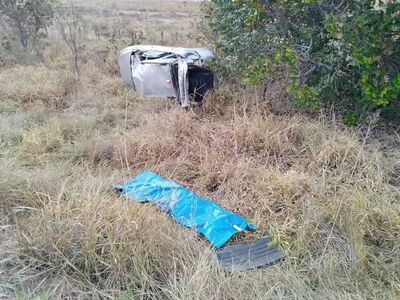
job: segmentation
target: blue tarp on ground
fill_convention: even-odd
[[[246,230],[254,230],[256,227],[241,216],[228,211],[224,209],[209,199],[203,198],[186,188],[177,184],[173,181],[165,179],[158,175],[150,171],[146,171],[124,184],[115,187],[121,191],[122,195],[131,200],[142,202],[151,202],[156,204],[165,212],[171,215],[182,225],[188,228],[192,228],[204,235],[215,247],[219,248],[225,244],[234,234]]]

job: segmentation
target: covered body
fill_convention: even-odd
[[[214,73],[205,66],[205,63],[214,57],[210,50],[203,48],[182,48],[146,45],[138,45],[126,48],[121,51],[119,58],[119,62],[120,72],[124,83],[147,96],[177,98],[181,105],[185,107],[203,102],[209,91],[214,88]]]
[[[115,186],[121,192],[123,196],[134,201],[143,202],[151,202],[157,205],[165,212],[173,216],[173,218],[183,226],[189,228],[196,230],[209,240],[216,248],[220,248],[236,234],[248,230],[254,230],[255,226],[239,215],[224,209],[211,200],[200,196],[188,189],[171,180],[166,179],[153,172],[146,171],[135,177],[124,184]]]

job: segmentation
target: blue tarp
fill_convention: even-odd
[[[199,196],[185,187],[179,185],[173,181],[165,179],[158,175],[150,171],[146,171],[124,184],[114,186],[121,191],[122,195],[133,201],[146,202],[151,202],[156,204],[165,212],[171,215],[183,226],[194,229],[206,237],[215,247],[219,248],[225,244],[234,234],[246,230],[254,230],[256,227],[241,216],[228,211],[210,200]]]

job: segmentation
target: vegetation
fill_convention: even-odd
[[[38,38],[43,32],[51,24],[54,13],[56,1],[52,0],[0,0],[0,13],[4,15],[5,19],[15,35],[18,37],[23,47],[27,48],[30,44],[35,45]]]
[[[168,99],[149,100],[122,85],[116,63],[119,49],[131,42],[133,22],[154,23],[153,31],[143,31],[143,43],[160,43],[160,27],[165,30],[164,39],[172,39],[176,45],[195,46],[189,38],[175,40],[176,29],[188,27],[190,15],[199,17],[194,9],[189,13],[172,0],[164,0],[154,13],[154,4],[160,1],[139,2],[144,17],[140,22],[132,19],[136,7],[127,10],[127,1],[105,1],[97,11],[92,0],[86,0],[76,7],[80,24],[79,81],[74,74],[75,58],[55,25],[38,45],[34,63],[24,64],[6,51],[0,74],[0,298],[39,299],[68,298],[77,299],[397,299],[400,293],[400,172],[399,135],[369,127],[349,128],[333,117],[319,114],[316,119],[298,112],[273,114],[255,91],[223,86],[202,108],[183,110]],[[113,191],[112,185],[126,180],[146,169],[153,170],[186,186],[247,218],[258,226],[258,231],[235,237],[233,242],[254,240],[268,230],[287,253],[287,259],[277,266],[241,273],[227,273],[219,267],[210,244],[194,232],[184,229],[153,206],[126,201]],[[96,35],[94,24],[108,24],[102,34]],[[113,9],[121,10],[122,25],[114,19]],[[175,11],[181,9],[178,20]]]
[[[62,38],[70,50],[73,58],[75,73],[79,76],[80,72],[79,65],[79,61],[81,56],[82,48],[82,33],[83,29],[82,26],[82,22],[78,15],[77,9],[74,5],[70,5],[67,9],[59,13],[57,25]]]
[[[360,1],[322,0],[295,1],[277,0],[273,1],[251,0],[230,1],[214,0],[206,12],[207,22],[218,35],[215,41],[218,48],[224,55],[221,62],[223,66],[222,75],[232,76],[232,72],[246,85],[261,85],[287,79],[288,97],[305,107],[315,108],[335,104],[337,109],[347,112],[347,120],[351,123],[366,112],[378,110],[395,119],[400,119],[399,101],[400,97],[400,4],[396,1],[387,1],[365,0]]]

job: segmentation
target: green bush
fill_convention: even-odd
[[[400,77],[400,4],[395,1],[363,0],[239,0],[235,1],[221,0],[212,0],[210,5],[205,8],[204,17],[214,33],[216,46],[222,54],[219,64],[225,67],[222,75],[234,76],[247,85],[262,85],[285,78],[289,78],[288,91],[291,99],[304,106],[313,108],[335,104],[341,110],[354,116],[353,121],[369,112],[378,110],[393,118],[399,119]]]

